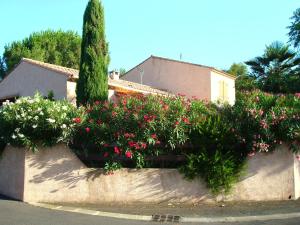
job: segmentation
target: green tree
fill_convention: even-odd
[[[296,52],[292,51],[289,46],[279,42],[275,42],[270,45],[266,47],[264,54],[249,61],[245,62],[252,69],[250,74],[256,78],[259,87],[264,91],[276,93],[288,93],[297,91],[297,87],[294,87],[294,82],[299,82],[299,72],[298,74],[300,60],[297,56]]]
[[[233,63],[229,69],[229,70],[226,71],[226,72],[235,76],[246,76],[248,72],[247,69],[246,65],[242,63]]]
[[[257,88],[256,82],[254,77],[250,76],[248,72],[247,67],[245,64],[241,63],[233,63],[230,68],[226,72],[235,76],[236,76],[235,85],[237,91],[249,91],[253,90]]]
[[[294,15],[290,18],[292,21],[292,22],[290,26],[288,26],[289,30],[288,36],[289,34],[289,40],[293,45],[296,48],[300,47],[300,8],[299,8],[292,14]]]
[[[80,56],[80,51],[81,37],[76,33],[72,31],[67,31],[65,32],[61,30],[56,31],[48,30],[46,31],[36,32],[21,41],[15,41],[10,44],[5,46],[5,49],[3,55],[3,62],[6,66],[5,72],[10,71],[20,60],[23,57],[29,58],[63,66],[72,68],[77,69],[79,68]]]
[[[121,68],[119,69],[120,75],[121,76],[122,76],[127,72],[125,68]]]
[[[108,67],[109,61],[108,44],[105,39],[104,14],[103,8],[101,3],[97,0],[90,0],[87,6],[84,14],[83,23],[83,30],[81,52],[81,57],[79,77],[77,84],[76,92],[77,96],[77,105],[81,104],[85,105],[92,102],[96,100],[107,100],[108,96]]]
[[[6,70],[4,62],[2,58],[0,56],[0,81],[4,78]]]

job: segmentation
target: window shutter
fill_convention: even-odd
[[[224,99],[223,100],[228,102],[229,98],[228,93],[228,84],[227,83],[223,81],[224,85]]]
[[[224,90],[223,85],[223,81],[219,81],[218,83],[219,89],[219,93],[218,97],[219,95],[218,100],[223,101],[223,94]]]

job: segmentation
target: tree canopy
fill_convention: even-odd
[[[64,31],[60,30],[56,31],[50,30],[46,30],[48,31],[34,32],[28,37],[20,41],[15,41],[10,44],[6,45],[5,48],[2,59],[4,71],[6,72],[10,71],[23,57],[34,59],[49,63],[77,69],[79,68],[80,56],[80,51],[81,37],[76,33],[72,31]]]
[[[255,77],[257,81],[260,88],[264,91],[276,93],[284,93],[295,92],[299,91],[300,86],[295,85],[298,83],[299,85],[299,66],[300,60],[297,56],[297,53],[290,49],[289,46],[284,44],[280,42],[274,42],[266,47],[264,54],[244,63],[250,66],[251,72],[250,74]]]
[[[108,96],[108,69],[109,59],[108,44],[105,39],[104,15],[104,11],[101,3],[97,0],[90,0],[87,6],[84,14],[83,25],[83,30],[81,52],[81,56],[79,78],[77,84],[76,92],[77,96],[77,105],[85,105],[92,102],[96,100],[107,100]]]
[[[247,67],[244,63],[233,63],[230,68],[226,72],[236,76],[235,85],[236,90],[239,91],[249,91],[253,90],[257,88],[256,81],[254,77],[250,76],[248,72]]]
[[[299,48],[300,46],[300,8],[298,8],[293,14],[293,16],[291,18],[292,22],[290,26],[288,26],[289,30],[288,36],[289,34],[289,40],[293,45],[294,47]]]

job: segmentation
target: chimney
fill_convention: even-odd
[[[119,80],[119,72],[115,70],[113,70],[109,72],[109,75],[112,80]]]

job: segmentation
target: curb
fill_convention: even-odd
[[[180,222],[187,223],[215,223],[238,222],[246,222],[259,221],[276,220],[285,219],[300,218],[300,211],[295,213],[284,213],[280,214],[260,215],[247,216],[225,217],[181,217]],[[72,207],[66,206],[60,206],[43,203],[39,203],[27,202],[27,204],[34,206],[48,209],[68,212],[79,213],[87,215],[91,215],[105,217],[121,219],[133,220],[146,221],[153,221],[152,216],[142,215],[127,214],[108,212],[104,212],[96,210],[92,210],[81,208]]]

